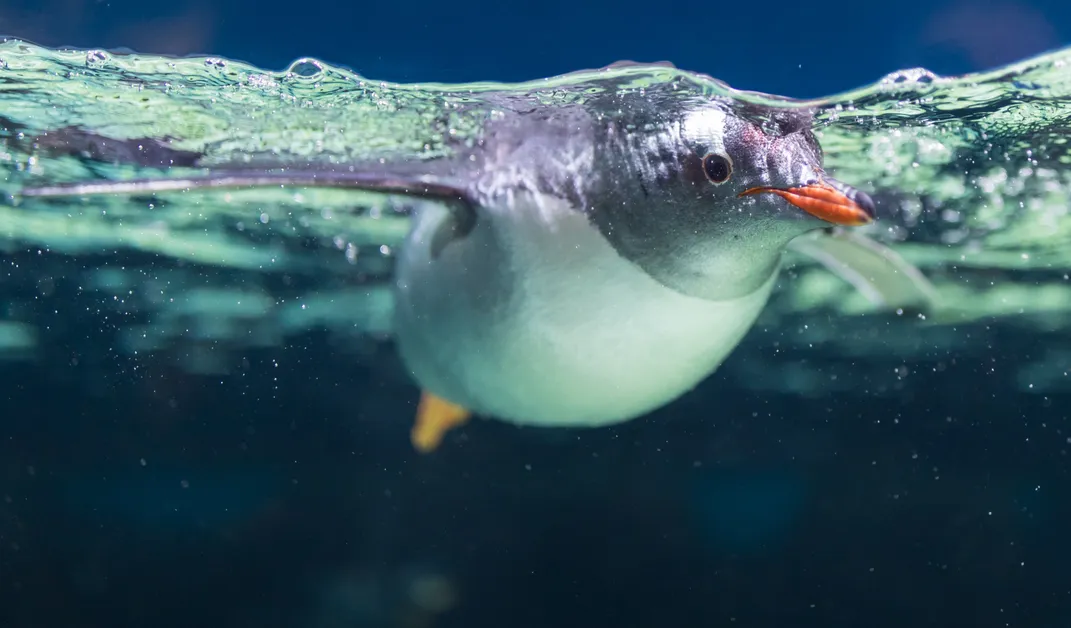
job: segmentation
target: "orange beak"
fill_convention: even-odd
[[[860,226],[868,224],[875,219],[875,211],[873,201],[865,194],[838,182],[820,181],[819,182],[797,187],[786,188],[758,187],[748,189],[740,193],[739,197],[763,193],[770,193],[780,196],[791,204],[820,219],[837,225],[848,226]]]

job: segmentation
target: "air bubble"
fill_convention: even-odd
[[[204,63],[206,67],[218,69],[224,69],[228,63],[223,59],[214,57],[210,57],[205,59]]]
[[[324,69],[323,65],[317,60],[309,58],[304,58],[298,60],[291,64],[287,71],[288,76],[294,76],[306,79],[319,77],[323,73]]]
[[[914,83],[925,85],[931,84],[939,78],[936,74],[923,68],[916,68],[891,73],[881,80],[881,84],[886,85],[892,84],[899,85]]]
[[[98,50],[87,51],[85,62],[86,66],[92,68],[101,68],[108,62],[108,55],[104,51]]]

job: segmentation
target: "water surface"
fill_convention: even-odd
[[[78,311],[60,311],[55,304],[107,313],[117,353],[164,356],[193,371],[228,372],[236,366],[245,347],[277,345],[308,330],[325,330],[358,361],[377,355],[390,330],[389,280],[395,251],[405,235],[410,207],[397,199],[345,191],[294,189],[167,193],[54,200],[16,199],[19,187],[85,179],[180,175],[223,164],[345,164],[397,156],[437,157],[479,137],[483,122],[497,114],[488,94],[505,92],[551,104],[578,102],[598,92],[648,90],[690,98],[722,98],[743,114],[770,121],[800,111],[811,112],[832,174],[873,194],[883,218],[865,231],[893,246],[932,278],[950,315],[934,320],[876,314],[862,296],[821,269],[796,258],[759,324],[726,368],[743,385],[818,394],[861,385],[876,394],[898,391],[910,376],[905,361],[943,369],[955,356],[986,355],[994,334],[1016,326],[1036,335],[1040,349],[1014,365],[1022,389],[1043,392],[1070,385],[1071,343],[1061,332],[1071,320],[1071,219],[1068,215],[1071,174],[1071,49],[982,74],[945,78],[920,69],[898,72],[852,92],[814,100],[797,100],[736,90],[712,78],[665,66],[621,67],[577,73],[519,84],[405,85],[376,81],[316,60],[302,59],[280,72],[217,58],[174,58],[95,51],[60,51],[11,40],[0,44],[0,193],[0,250],[6,253],[0,304],[0,356],[16,360],[40,358],[54,330]],[[822,364],[807,362],[817,349],[822,349]]]

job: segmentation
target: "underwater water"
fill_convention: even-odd
[[[71,199],[16,199],[20,186],[153,175],[186,176],[217,166],[336,166],[401,155],[428,158],[451,154],[453,142],[474,143],[495,106],[482,96],[506,85],[402,85],[377,82],[311,59],[300,60],[280,73],[215,58],[176,59],[95,51],[54,51],[11,40],[0,46],[3,191],[12,201],[0,208],[0,235],[8,252],[33,248],[67,257],[125,251],[148,254],[145,264],[101,265],[88,270],[81,289],[123,296],[100,304],[127,318],[120,349],[127,352],[181,352],[190,369],[224,370],[233,350],[280,342],[289,335],[322,326],[360,346],[389,332],[391,252],[406,234],[408,207],[396,199],[344,190],[302,189],[171,192]],[[1042,332],[1064,329],[1071,308],[1069,191],[1071,167],[1068,139],[1071,91],[1070,54],[1059,52],[984,74],[945,79],[923,70],[899,71],[864,89],[819,100],[799,101],[733,89],[713,79],[666,67],[630,67],[574,74],[507,87],[540,102],[565,104],[605,90],[667,90],[671,97],[723,98],[746,114],[769,121],[786,112],[812,112],[830,173],[871,193],[882,217],[866,233],[891,244],[935,283],[945,311],[939,320],[879,323],[865,317],[832,318],[831,314],[867,312],[870,304],[850,286],[799,259],[758,328],[806,327],[795,335],[776,333],[784,350],[821,343],[839,355],[867,358],[875,373],[857,364],[821,386],[893,385],[885,359],[934,358],[986,346],[981,336],[958,333],[955,326],[996,319]],[[1071,345],[1055,339],[1045,354],[1019,367],[1024,386],[1039,391],[1067,385]],[[38,332],[15,303],[4,322],[3,355],[27,355]],[[801,372],[773,383],[752,374],[741,379],[759,385],[813,387],[814,374]],[[199,342],[209,343],[208,351],[190,348]],[[758,355],[747,363],[764,370]],[[27,277],[41,280],[39,265]]]
[[[17,627],[69,613],[106,626],[99,599],[130,604],[124,625],[182,625],[172,605],[215,626],[463,625],[508,620],[519,626],[702,621],[743,626],[778,625],[1059,626],[1071,620],[1067,471],[1071,301],[1071,51],[1061,51],[982,74],[948,78],[909,69],[848,93],[807,102],[736,90],[714,79],[667,67],[617,67],[516,84],[390,85],[309,58],[274,72],[230,60],[51,50],[8,39],[0,45],[0,348],[11,392],[3,415],[36,417],[8,435],[6,513],[4,569],[17,592],[59,590],[79,601],[66,611],[27,601]],[[931,278],[943,304],[939,316],[881,313],[847,283],[795,256],[757,326],[711,382],[655,417],[596,433],[522,430],[491,423],[469,427],[446,444],[438,463],[412,455],[405,437],[415,392],[390,351],[390,282],[394,253],[406,234],[412,201],[350,191],[296,188],[142,193],[59,199],[20,197],[22,188],[90,180],[191,174],[228,164],[338,166],[401,155],[434,158],[479,137],[482,122],[496,115],[485,94],[504,90],[545,103],[570,103],[605,89],[720,100],[775,127],[780,116],[812,114],[831,174],[872,194],[881,218],[864,232],[892,246]],[[237,607],[223,611],[173,565],[191,566]],[[124,602],[118,589],[173,592]],[[249,592],[222,576],[238,562]],[[48,534],[31,529],[30,520],[64,523]],[[85,395],[85,408],[63,404],[71,389]],[[39,558],[80,566],[75,576]],[[85,446],[48,444],[56,433]],[[90,550],[78,537],[97,528]],[[936,443],[962,450],[940,457]]]

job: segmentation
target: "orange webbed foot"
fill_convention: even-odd
[[[465,423],[471,417],[471,413],[466,409],[460,406],[426,391],[422,391],[415,422],[410,434],[412,444],[420,453],[428,453],[437,449],[448,431]]]

